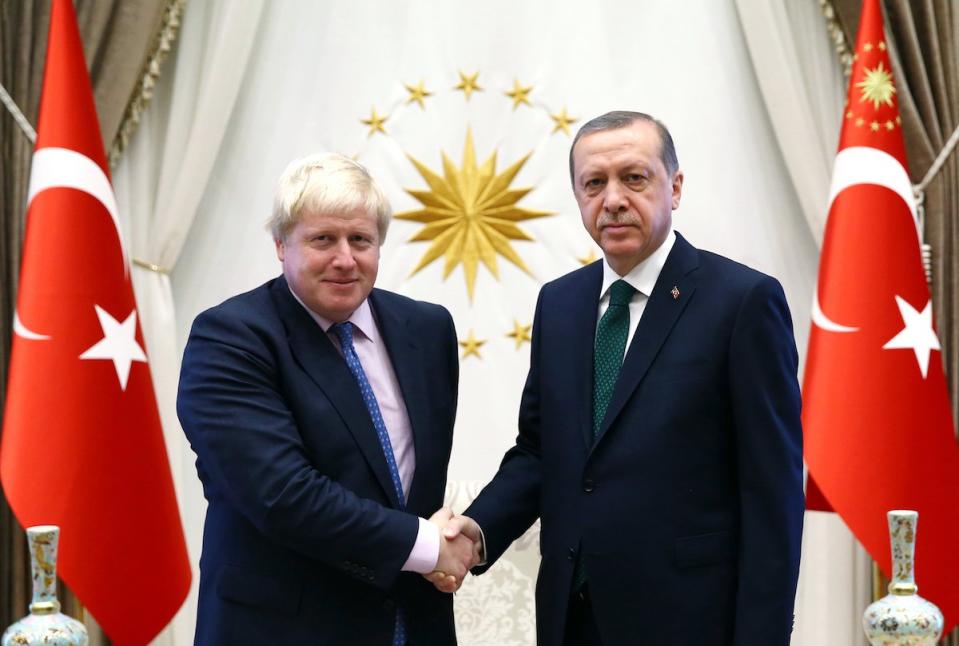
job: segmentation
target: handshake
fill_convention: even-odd
[[[468,571],[482,561],[482,536],[478,524],[467,516],[455,515],[451,509],[443,507],[428,519],[440,529],[440,546],[438,559],[435,571],[422,575],[439,590],[446,593],[456,592],[461,586]]]

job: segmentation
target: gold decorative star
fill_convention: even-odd
[[[585,266],[590,264],[598,259],[593,248],[590,248],[588,254],[582,257],[577,257],[577,261],[582,265]]]
[[[856,119],[855,124],[858,128],[859,127],[863,126],[865,122],[863,118],[862,119],[861,117]]]
[[[441,256],[445,257],[444,280],[458,264],[462,264],[469,298],[473,297],[478,267],[481,261],[498,280],[497,254],[532,276],[526,265],[510,244],[510,240],[534,240],[516,224],[521,221],[552,215],[552,212],[527,209],[516,205],[533,188],[510,188],[510,184],[532,153],[527,154],[497,175],[495,150],[482,165],[477,165],[472,135],[469,129],[466,135],[461,168],[457,168],[446,154],[442,152],[443,178],[412,156],[408,157],[428,185],[429,190],[406,189],[425,208],[396,214],[396,219],[420,222],[425,225],[409,241],[433,241],[410,275],[415,274]]]
[[[386,115],[380,116],[374,106],[371,110],[371,116],[367,119],[361,119],[361,122],[369,127],[369,131],[368,136],[372,136],[377,131],[387,135],[385,128],[383,126],[390,116]]]
[[[897,125],[901,125],[901,118],[898,114],[895,119],[895,121]]]
[[[554,114],[550,114],[550,116],[554,121],[554,127],[551,134],[562,130],[568,135],[570,135],[570,125],[578,121],[578,119],[569,116],[565,107],[558,113]]]
[[[877,46],[881,52],[886,50],[886,45],[884,41],[879,41],[878,45]]]
[[[517,79],[514,79],[514,85],[512,90],[504,93],[507,96],[513,100],[513,109],[516,110],[522,103],[532,107],[532,105],[528,95],[533,90],[533,86],[523,87]]]
[[[425,109],[424,99],[433,95],[432,93],[426,90],[424,86],[424,82],[422,80],[416,85],[404,84],[404,85],[410,95],[405,103],[409,104],[416,101],[422,109]]]
[[[880,125],[878,121],[872,121],[870,124],[870,129],[875,132],[878,132],[880,128]]]
[[[531,341],[530,332],[531,334],[532,324],[526,325],[522,325],[518,320],[514,319],[514,329],[505,335],[514,339],[516,344],[516,349],[518,350],[522,347],[523,343]]]
[[[864,52],[868,52],[872,51],[873,47],[872,43],[866,42],[863,47]]]
[[[892,120],[887,120],[884,125],[887,130],[888,131],[892,131],[895,127],[895,125]]]
[[[851,111],[848,111],[846,114],[846,118],[849,119],[851,119],[854,115],[855,114]]]
[[[883,68],[883,63],[881,60],[875,69],[866,69],[864,79],[855,85],[862,90],[860,102],[873,102],[874,109],[878,110],[880,103],[885,103],[889,108],[893,106],[892,95],[896,92],[890,71]]]
[[[454,88],[454,89],[463,91],[466,99],[469,100],[473,91],[483,91],[483,88],[478,85],[478,79],[479,71],[471,75],[468,75],[461,71],[459,71],[460,82]]]
[[[472,355],[477,357],[478,359],[482,359],[479,350],[486,342],[486,340],[476,339],[474,333],[473,329],[470,329],[468,337],[464,340],[458,341],[459,344],[464,350],[463,354],[461,358],[464,359]]]

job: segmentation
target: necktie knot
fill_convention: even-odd
[[[610,306],[624,306],[629,304],[633,295],[637,290],[624,280],[616,280],[610,287]]]
[[[345,351],[353,346],[353,325],[350,321],[346,321],[332,325],[331,327],[332,331],[336,334],[340,342],[341,348]]]

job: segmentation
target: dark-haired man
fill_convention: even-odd
[[[784,646],[789,643],[798,570],[803,509],[800,398],[796,377],[797,357],[786,299],[777,280],[720,256],[695,248],[673,230],[671,212],[679,206],[684,181],[670,134],[658,120],[639,112],[611,112],[585,124],[575,138],[570,155],[571,180],[585,228],[603,250],[604,259],[544,285],[536,305],[530,370],[521,402],[517,444],[506,453],[499,471],[467,511],[444,531],[485,537],[485,569],[539,517],[542,561],[537,584],[537,628],[539,645]]]

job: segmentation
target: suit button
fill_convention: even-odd
[[[590,478],[586,478],[583,482],[583,488],[584,492],[588,493],[592,493],[595,489],[595,485],[594,481]]]

